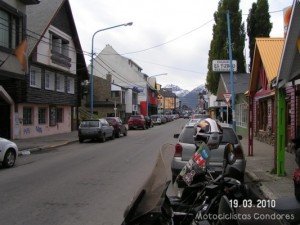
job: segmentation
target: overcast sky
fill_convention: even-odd
[[[143,72],[150,76],[165,73],[169,75],[161,76],[157,76],[157,82],[163,85],[173,84],[190,91],[201,84],[205,84],[207,71],[207,67],[208,53],[212,36],[213,15],[217,8],[219,0],[211,0],[207,1],[199,0],[190,0],[184,1],[180,0],[126,0],[90,0],[86,1],[78,0],[70,0],[71,6],[82,48],[86,52],[91,52],[92,38],[93,34],[98,30],[130,22],[134,22],[132,26],[123,26],[97,33],[94,40],[94,52],[98,53],[108,44],[112,46],[119,54],[131,59],[141,67]],[[269,9],[273,26],[271,37],[283,37],[283,14],[282,10],[292,4],[294,0],[269,0]],[[246,21],[247,15],[251,6],[254,1],[248,0],[241,0],[240,7],[243,14],[243,21]],[[90,65],[90,58],[86,56],[87,65]],[[246,51],[247,61],[249,55]],[[248,43],[246,43],[247,50],[248,52]]]

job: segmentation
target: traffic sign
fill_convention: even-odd
[[[212,70],[215,72],[230,72],[230,60],[213,60],[212,65]],[[235,72],[237,71],[237,62],[236,60],[232,60],[232,65],[234,73]]]
[[[231,93],[223,93],[223,96],[225,100],[227,103],[228,105],[230,100],[231,99],[232,95]]]

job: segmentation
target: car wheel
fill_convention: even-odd
[[[111,140],[114,140],[115,138],[115,134],[113,133],[112,132]]]
[[[6,151],[6,153],[3,160],[3,165],[5,168],[9,168],[14,166],[16,159],[16,155],[14,151],[10,149]]]
[[[84,139],[80,138],[79,137],[79,142],[82,143],[83,143]]]
[[[103,133],[100,138],[100,142],[105,142],[106,140],[105,134]]]
[[[146,126],[144,124],[142,128],[144,131],[146,128]]]
[[[118,138],[120,137],[121,131],[119,130],[115,133],[115,137]]]

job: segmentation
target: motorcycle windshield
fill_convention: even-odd
[[[150,175],[144,184],[133,198],[131,202],[127,207],[124,214],[124,221],[128,223],[129,222],[134,220],[156,208],[157,206],[159,207],[162,202],[161,199],[165,192],[167,183],[170,179],[171,175],[171,163],[174,153],[175,149],[174,145],[170,144],[164,144],[160,150],[156,161],[155,166]]]

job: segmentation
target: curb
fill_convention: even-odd
[[[259,190],[266,199],[275,199],[279,198],[275,195],[273,193],[268,187],[264,185],[256,174],[250,171],[246,170],[245,173],[249,178],[252,181],[257,183],[259,184],[257,186]]]
[[[22,156],[29,155],[33,152],[41,151],[44,150],[54,148],[60,147],[66,145],[73,143],[78,142],[78,140],[73,140],[71,141],[66,141],[62,143],[46,146],[30,148],[28,149],[20,150],[18,156]]]

